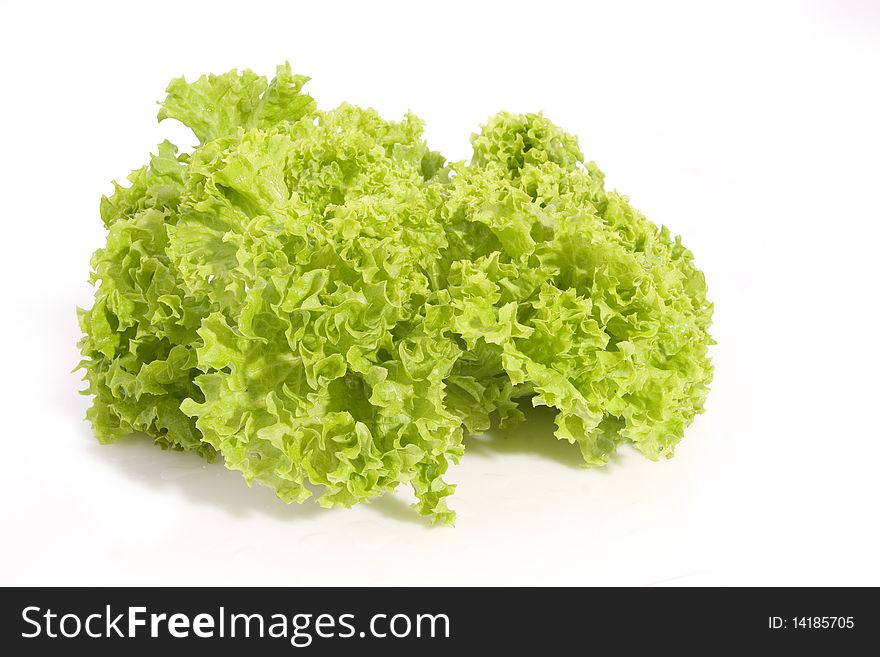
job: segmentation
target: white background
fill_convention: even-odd
[[[614,584],[880,584],[880,451],[878,361],[878,245],[880,213],[880,8],[873,2],[642,3],[516,2],[355,3],[163,2],[144,3],[4,2],[0,5],[0,176],[2,469],[0,473],[0,584]],[[575,449],[553,440],[546,413],[508,438],[473,439],[461,465],[454,468],[456,528],[429,528],[409,507],[405,492],[347,511],[283,505],[266,489],[248,489],[238,474],[139,441],[101,447],[82,418],[89,402],[78,391],[75,306],[89,306],[88,257],[104,240],[97,202],[165,137],[186,145],[193,140],[181,126],[154,122],[158,101],[170,77],[248,67],[270,76],[283,60],[314,78],[309,89],[324,109],[346,100],[397,118],[409,108],[427,121],[427,141],[454,160],[469,156],[468,135],[497,110],[540,111],[579,137],[584,150],[648,217],[682,235],[706,273],[715,310],[715,382],[704,414],[688,431],[673,460],[653,464],[627,448],[604,470],[582,470]]]

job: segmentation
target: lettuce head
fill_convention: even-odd
[[[540,115],[497,114],[474,137],[471,161],[450,163],[425,143],[417,116],[387,122],[374,111],[345,104],[325,112],[302,89],[307,80],[283,65],[270,82],[248,70],[171,82],[158,116],[187,124],[200,143],[187,154],[167,141],[100,205],[108,240],[91,260],[96,303],[80,313],[82,366],[94,402],[87,415],[100,442],[113,442],[136,431],[147,434],[162,448],[194,451],[275,490],[281,500],[301,502],[314,495],[322,506],[352,506],[409,484],[418,499],[414,509],[436,522],[453,522],[446,500],[454,489],[442,476],[464,454],[463,437],[523,419],[522,403],[556,408],[556,437],[577,445],[587,465],[602,465],[621,442],[628,442],[652,459],[671,456],[686,427],[703,407],[713,369],[707,355],[711,314],[704,277],[679,239],[648,221],[618,193],[605,190],[602,172],[584,159],[576,140]]]

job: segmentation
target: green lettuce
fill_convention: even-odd
[[[446,500],[454,488],[442,476],[463,455],[463,436],[520,421],[524,400],[558,409],[556,437],[577,444],[587,465],[601,465],[621,442],[629,442],[652,459],[670,455],[692,418],[702,410],[712,370],[707,354],[711,313],[704,278],[679,240],[650,223],[615,192],[605,192],[601,171],[583,159],[576,140],[539,115],[497,114],[474,139],[470,163],[449,163],[423,141],[421,120],[410,114],[397,123],[348,104],[323,112],[302,89],[307,80],[284,64],[271,82],[249,70],[170,82],[158,119],[175,118],[191,128],[200,143],[187,155],[167,141],[100,205],[108,242],[91,259],[96,301],[89,311],[80,310],[82,366],[94,402],[87,414],[101,443],[143,431],[164,449],[191,450],[241,472],[247,481],[270,486],[282,500],[302,502],[314,494],[322,506],[350,506],[409,484],[417,497],[416,510],[437,523],[454,521]]]
[[[533,404],[557,408],[556,437],[578,444],[587,465],[602,465],[624,440],[652,459],[671,455],[685,428],[702,409],[713,371],[707,354],[712,307],[707,301],[704,275],[693,266],[692,254],[665,228],[659,230],[618,194],[604,190],[604,176],[593,163],[586,164],[576,141],[542,116],[502,113],[492,118],[474,139],[471,164],[452,166],[455,173],[442,214],[451,242],[443,260],[452,310],[452,325],[470,349],[481,348],[497,383],[507,390],[527,389]]]

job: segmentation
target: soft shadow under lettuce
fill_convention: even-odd
[[[481,454],[485,456],[519,454],[529,454],[554,461],[567,467],[583,469],[584,463],[577,445],[559,440],[554,436],[555,427],[554,420],[558,411],[544,406],[533,408],[528,400],[519,405],[525,416],[525,420],[514,426],[506,429],[494,428],[483,435],[468,437],[465,441],[466,449],[465,458],[470,454]]]
[[[285,504],[269,489],[255,484],[250,490],[239,473],[226,469],[221,461],[209,463],[194,453],[158,449],[147,435],[135,434],[111,445],[95,445],[94,451],[97,459],[113,467],[140,484],[158,490],[172,490],[188,501],[198,505],[214,506],[234,517],[262,515],[286,522],[318,517],[330,513],[345,513],[346,509],[323,509],[309,499],[303,504]],[[495,428],[484,434],[465,438],[466,454],[479,454],[485,457],[499,457],[522,454],[550,460],[569,468],[583,469],[584,464],[577,446],[557,439],[553,435],[556,410],[545,407],[532,408],[530,403],[522,403],[525,421],[506,429]],[[419,517],[399,495],[393,493],[368,501],[370,508],[393,521],[431,526],[427,519]],[[84,424],[90,440],[94,440],[88,427]]]

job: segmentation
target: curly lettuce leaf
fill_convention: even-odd
[[[276,77],[270,82],[248,69],[241,72],[233,71],[220,75],[204,75],[188,84],[183,77],[172,79],[166,90],[167,95],[158,114],[159,121],[169,118],[176,119],[191,129],[202,144],[229,134],[238,128],[269,128],[285,121],[294,122],[313,113],[317,107],[312,97],[300,91],[309,77],[292,74],[288,63],[277,68]]]

